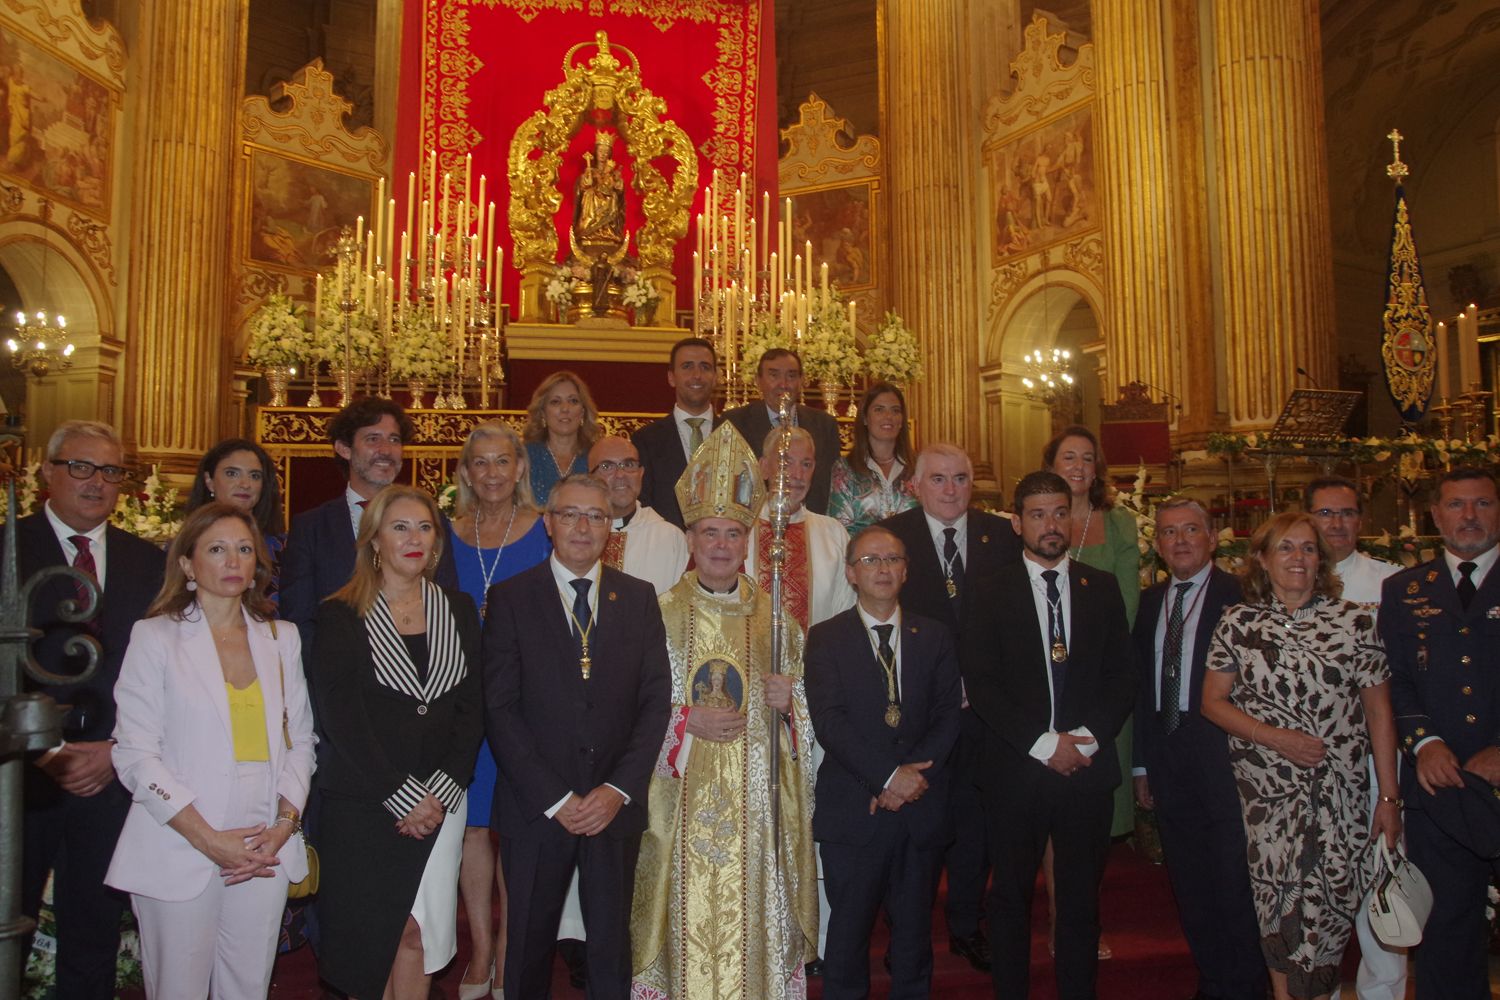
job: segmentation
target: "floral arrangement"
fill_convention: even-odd
[[[40,478],[40,463],[32,463],[17,472],[15,476],[16,496],[16,508],[18,517],[26,516],[40,509],[40,496],[42,489]],[[5,504],[0,501],[0,524],[4,523],[7,512]]]
[[[457,486],[455,482],[449,481],[442,486],[436,493],[436,500],[439,510],[446,515],[451,517],[456,507],[457,493]]]
[[[326,362],[333,368],[342,367],[345,361],[345,313],[333,296],[325,295],[317,319],[312,356],[313,360]],[[364,309],[357,309],[348,314],[349,354],[356,370],[382,366],[384,362],[384,347],[373,315]]]
[[[1443,544],[1440,536],[1420,536],[1408,525],[1402,525],[1394,539],[1387,530],[1372,539],[1361,539],[1359,543],[1360,550],[1371,556],[1409,568],[1432,558],[1441,550]]]
[[[794,345],[790,331],[782,327],[775,316],[768,314],[763,314],[757,318],[750,331],[746,333],[740,345],[740,356],[745,362],[741,367],[740,374],[741,380],[747,385],[754,384],[758,360],[765,352],[774,348],[792,349]]]
[[[25,957],[20,996],[28,1000],[45,1000],[56,996],[56,920],[53,908],[53,878],[50,874],[44,887],[36,930],[29,953]],[[116,959],[115,989],[140,989],[143,984],[138,930],[132,912],[127,908],[121,918],[120,944]]]
[[[570,308],[576,295],[578,283],[588,277],[587,270],[580,265],[569,265],[565,263],[558,263],[555,268],[544,289],[544,297],[562,313]]]
[[[1500,437],[1492,435],[1476,442],[1408,434],[1391,438],[1372,437],[1336,439],[1328,443],[1331,449],[1346,452],[1350,460],[1361,464],[1378,463],[1410,456],[1417,461],[1430,460],[1438,464],[1480,465],[1494,462],[1500,458]],[[1237,458],[1246,450],[1260,447],[1267,443],[1267,436],[1258,434],[1211,433],[1207,442],[1207,453]],[[1302,443],[1292,443],[1291,449],[1302,450]]]
[[[141,493],[135,494],[122,491],[110,519],[112,525],[148,541],[164,543],[175,537],[180,527],[181,516],[177,491],[166,486],[160,479],[157,466],[153,466],[151,473],[146,479]]]
[[[272,293],[252,315],[248,324],[250,336],[247,351],[248,361],[260,367],[275,367],[294,366],[303,362],[313,355],[314,340],[305,323],[306,310],[283,293]]]
[[[625,283],[621,297],[623,304],[642,313],[654,313],[660,298],[660,293],[651,279],[640,272],[627,268],[624,273]]]
[[[394,379],[405,380],[433,381],[453,374],[455,362],[448,345],[440,334],[427,310],[411,310],[394,324],[388,344],[389,375]]]
[[[881,325],[870,335],[864,355],[864,369],[872,379],[908,384],[922,379],[923,371],[917,339],[898,314],[888,310]]]
[[[848,320],[847,307],[834,299],[826,310],[819,310],[811,315],[798,347],[808,379],[813,382],[851,385],[865,369],[856,342],[855,333]]]

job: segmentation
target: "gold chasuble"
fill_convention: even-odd
[[[802,678],[802,631],[788,620],[783,672],[794,679],[791,721],[775,724],[781,748],[779,860],[774,842],[769,769],[772,713],[764,700],[764,677],[770,657],[771,616],[768,596],[744,574],[734,594],[710,594],[690,571],[660,599],[673,669],[673,713],[649,792],[650,825],[641,843],[632,910],[633,1000],[788,1000],[807,996],[803,963],[814,955],[818,930],[816,874],[812,836],[813,739]],[[737,708],[748,716],[744,735],[728,744],[692,738],[685,729],[693,705]]]

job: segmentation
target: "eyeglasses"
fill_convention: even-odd
[[[611,520],[610,515],[598,510],[585,511],[574,508],[566,508],[551,512],[552,518],[558,523],[565,527],[572,527],[582,518],[586,519],[590,526],[595,527],[603,526]]]
[[[904,564],[907,560],[906,556],[897,554],[881,555],[870,554],[856,558],[854,562],[869,569],[873,569],[879,566],[891,568]]]
[[[117,484],[123,481],[127,474],[127,469],[123,467],[114,465],[100,465],[84,460],[67,460],[55,459],[49,461],[52,466],[66,466],[71,477],[80,480],[88,480],[98,473],[106,483]]]
[[[617,470],[630,472],[642,469],[642,463],[637,459],[625,459],[620,461],[606,460],[602,461],[593,469],[594,473],[606,475],[610,474]]]
[[[1360,510],[1353,508],[1321,508],[1311,512],[1313,516],[1321,520],[1332,520],[1336,519],[1351,520],[1360,516]]]

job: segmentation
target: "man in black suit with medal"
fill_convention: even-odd
[[[803,506],[817,514],[827,514],[831,490],[831,474],[834,461],[843,450],[836,420],[826,412],[800,404],[803,379],[802,362],[797,352],[784,348],[773,348],[764,352],[756,366],[756,384],[761,398],[725,412],[722,419],[735,427],[750,446],[757,458],[761,457],[765,443],[773,427],[777,426],[779,401],[788,395],[795,406],[795,423],[810,433],[814,443],[815,469]]]
[[[632,438],[644,470],[639,498],[640,505],[649,507],[680,529],[685,528],[683,516],[675,494],[675,486],[697,446],[707,439],[718,422],[712,408],[717,376],[716,352],[707,339],[689,337],[678,341],[671,350],[667,379],[675,395],[673,411],[635,432]]]
[[[1032,899],[1037,873],[1049,837],[1055,851],[1056,973],[1060,1000],[1095,997],[1099,940],[1098,891],[1109,846],[1113,791],[1121,779],[1113,741],[1135,702],[1135,673],[1123,602],[1113,576],[1069,559],[1071,496],[1066,480],[1048,470],[1026,475],[1016,488],[1014,528],[1024,547],[1023,559],[976,583],[976,602],[988,611],[970,624],[962,665],[968,697],[985,730],[979,773],[994,871],[988,908],[995,998],[1005,1000],[1028,996]]]
[[[560,916],[573,872],[578,871],[587,939],[587,989],[590,1000],[626,999],[631,983],[629,923],[636,862],[647,819],[648,785],[667,726],[671,689],[665,631],[653,585],[601,564],[611,522],[608,487],[594,475],[571,475],[553,487],[544,517],[554,548],[549,560],[490,588],[483,647],[487,734],[500,770],[494,803],[509,894],[509,921],[504,986],[507,995],[523,1000],[547,995]]]
[[[1165,501],[1156,511],[1156,547],[1172,576],[1144,592],[1134,630],[1136,662],[1139,666],[1133,766],[1135,799],[1140,808],[1156,811],[1167,866],[1183,930],[1199,972],[1199,987],[1194,1000],[1263,1000],[1268,985],[1246,865],[1246,838],[1225,733],[1199,715],[1206,658],[1213,631],[1225,609],[1243,600],[1239,579],[1213,565],[1215,539],[1206,510],[1192,498],[1180,497]]]
[[[980,615],[991,612],[974,601],[974,584],[1020,558],[1021,546],[1007,519],[970,507],[973,489],[972,463],[965,452],[952,444],[933,443],[919,452],[913,477],[920,506],[881,521],[903,544],[907,555],[907,578],[899,599],[904,610],[942,623],[952,635],[962,663],[966,632]],[[946,854],[947,885],[945,913],[950,934],[950,951],[968,960],[978,971],[990,971],[989,943],[979,924],[990,871],[982,806],[975,772],[983,739],[983,727],[965,699],[960,714],[960,733],[953,755],[950,807],[954,820],[954,839]]]
[[[82,596],[72,578],[57,576],[39,586],[33,598],[36,660],[45,671],[65,676],[81,673],[87,659],[65,645],[79,635],[92,635],[102,647],[95,674],[80,683],[26,686],[48,695],[65,708],[62,745],[38,755],[25,770],[21,909],[28,917],[37,917],[47,873],[54,871],[53,908],[56,918],[57,997],[113,999],[120,920],[127,898],[103,884],[131,800],[116,778],[111,755],[116,712],[113,690],[133,627],[161,587],[165,561],[160,548],[108,524],[126,473],[120,440],[111,426],[95,421],[71,420],[60,425],[49,440],[41,473],[49,497],[41,511],[16,521],[17,564],[23,581],[45,567],[69,565],[94,578],[101,588],[97,612],[87,623],[75,624],[59,618],[59,602]]]
[[[1377,623],[1391,665],[1391,696],[1400,747],[1405,751],[1400,777],[1410,858],[1431,884],[1434,905],[1417,951],[1416,996],[1420,1000],[1476,1000],[1490,995],[1485,887],[1500,868],[1497,858],[1475,853],[1462,828],[1450,826],[1450,818],[1465,811],[1457,796],[1500,795],[1500,577],[1494,566],[1500,558],[1500,501],[1493,476],[1484,469],[1456,468],[1442,477],[1430,512],[1445,546],[1437,558],[1386,579]]]
[[[892,925],[889,955],[893,997],[926,997],[932,980],[931,912],[944,850],[953,833],[948,804],[950,752],[957,737],[960,695],[957,659],[951,634],[937,622],[901,610],[897,601],[906,576],[905,546],[889,530],[875,524],[859,532],[846,555],[846,576],[858,595],[857,606],[811,628],[804,657],[809,710],[825,756],[817,777],[813,834],[820,845],[830,910],[823,995],[828,1000],[865,997],[869,991],[869,935],[883,904]]]

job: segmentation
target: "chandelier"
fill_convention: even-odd
[[[16,311],[13,336],[4,341],[14,367],[40,380],[54,369],[62,370],[71,367],[74,345],[66,339],[66,319],[58,313],[49,317],[45,310],[37,310],[30,319],[24,311]],[[47,288],[47,264],[50,253],[44,237],[42,265],[42,289],[44,295]]]
[[[1071,393],[1075,383],[1072,373],[1073,360],[1070,351],[1058,348],[1045,351],[1039,348],[1022,358],[1025,369],[1021,380],[1029,398],[1037,399],[1049,405]]]

